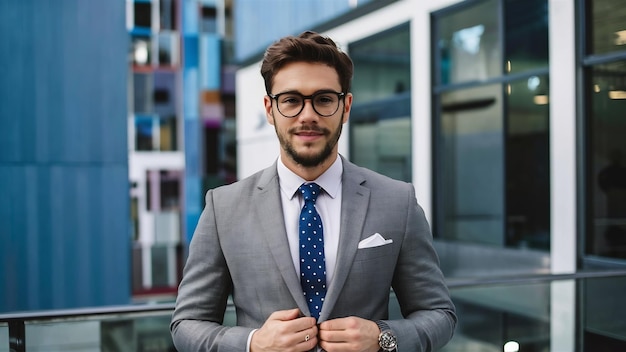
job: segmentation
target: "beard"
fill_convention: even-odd
[[[330,137],[322,149],[319,153],[307,155],[297,152],[290,141],[278,131],[276,122],[274,124],[276,133],[278,137],[281,146],[290,158],[298,164],[304,167],[314,167],[320,165],[330,157],[334,149],[337,144],[341,134],[343,126],[343,113],[340,120],[339,118],[339,124],[333,134],[327,129],[323,129],[316,126],[305,128],[295,128],[288,130],[287,134],[291,135],[298,131],[312,131],[321,132],[326,136]]]

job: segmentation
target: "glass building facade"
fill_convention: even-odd
[[[622,140],[624,124],[624,61],[626,57],[626,11],[615,1],[494,0],[440,1],[425,3],[417,1],[388,1],[384,6],[312,27],[334,38],[352,57],[356,68],[353,83],[354,102],[348,128],[340,143],[340,152],[358,164],[415,185],[419,201],[430,220],[441,263],[459,311],[460,325],[447,351],[502,351],[504,347],[512,351],[584,351],[625,349],[626,331],[609,306],[619,306],[626,263],[624,256],[624,170],[623,157],[626,145]],[[238,121],[240,178],[272,162],[277,151],[271,129],[251,129],[249,116],[262,116],[262,111],[242,106]],[[258,56],[252,56],[240,70],[238,80],[261,85],[257,70]],[[238,86],[239,98],[260,101],[263,90]],[[608,299],[596,301],[599,294],[606,294]]]
[[[156,296],[174,298],[182,274],[187,244],[192,236],[204,202],[204,194],[207,189],[232,182],[234,178],[234,100],[232,67],[232,1],[170,0],[126,0],[126,25],[130,39],[128,91],[128,141],[131,218],[132,258],[132,292],[135,299],[144,300]]]
[[[605,0],[584,2],[584,31],[581,30],[581,87],[583,119],[580,123],[584,126],[582,140],[585,188],[584,217],[584,256],[589,264],[608,259],[620,261],[626,259],[626,159],[626,142],[623,138],[626,132],[626,120],[624,116],[626,109],[626,9],[616,9],[614,2]]]
[[[411,136],[410,61],[410,26],[406,23],[371,37],[350,44],[348,50],[353,61],[355,69],[352,91],[356,99],[352,107],[349,132],[351,137],[350,154],[352,161],[360,165],[380,172],[390,177],[410,182],[412,178]]]
[[[463,251],[478,245],[498,256],[502,251],[523,249],[537,259],[502,266],[502,268],[531,273],[545,269],[545,261],[539,260],[550,252],[550,141],[548,15],[548,1],[505,1],[491,0],[467,3],[433,13],[432,53],[433,61],[433,120],[434,232],[437,238]],[[467,272],[463,275],[481,275],[480,267],[472,273]],[[489,260],[482,260],[486,268],[491,264]]]

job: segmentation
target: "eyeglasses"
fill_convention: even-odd
[[[320,91],[311,95],[305,96],[297,92],[287,92],[274,95],[268,93],[268,96],[276,101],[278,111],[284,116],[288,118],[293,118],[300,114],[304,108],[306,99],[310,99],[313,108],[316,113],[323,117],[328,117],[333,115],[338,111],[341,98],[345,97],[345,93],[341,92],[327,91]]]

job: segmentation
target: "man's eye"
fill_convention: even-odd
[[[321,95],[316,98],[316,102],[323,104],[329,104],[334,102],[335,100],[335,98],[333,96],[329,95]]]
[[[300,104],[301,100],[302,99],[296,96],[286,96],[284,97],[283,97],[281,102],[284,104]]]

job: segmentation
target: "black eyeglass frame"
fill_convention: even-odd
[[[323,117],[328,117],[332,116],[338,112],[340,104],[338,103],[343,99],[345,104],[345,99],[346,93],[328,90],[326,91],[318,91],[311,95],[306,96],[298,92],[284,92],[276,94],[267,93],[268,96],[277,103],[276,108],[280,114],[287,118],[294,118],[300,114],[303,110],[305,106],[305,100],[310,99],[313,110],[319,115]],[[296,114],[292,115],[285,115],[280,109],[278,105],[278,98],[282,95],[286,94],[299,95],[302,99],[302,104],[300,110]],[[337,108],[333,113],[329,114],[323,114],[318,111],[315,106],[314,99],[312,99],[316,97],[325,94],[336,94],[338,99]]]

